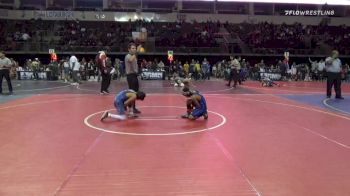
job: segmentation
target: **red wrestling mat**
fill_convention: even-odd
[[[144,102],[137,102],[142,114],[138,119],[122,122],[110,119],[100,123],[101,111],[113,109],[113,96],[83,95],[41,95],[0,105],[1,120],[0,143],[0,195],[73,195],[95,196],[100,195],[116,195],[120,196],[141,195],[147,196],[186,195],[230,196],[255,195],[289,196],[302,195],[350,195],[350,152],[350,117],[342,115],[270,95],[206,95],[209,112],[209,120],[200,119],[194,122],[178,117],[185,112],[184,96],[176,95],[148,95]]]
[[[140,115],[138,118],[122,121],[114,119],[106,119],[102,124],[100,121],[100,117],[103,112],[99,112],[89,115],[84,121],[86,125],[94,129],[101,131],[118,134],[135,135],[169,135],[167,136],[195,133],[212,130],[222,126],[226,122],[226,118],[217,112],[209,111],[210,119],[204,121],[203,117],[194,121],[182,119],[180,116],[186,113],[186,107],[176,106],[155,106],[150,105],[148,106],[142,106],[138,107],[142,110],[143,115]],[[109,112],[116,113],[116,109],[110,109]]]

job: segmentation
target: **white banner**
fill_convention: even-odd
[[[34,79],[33,72],[31,71],[19,71],[20,75],[20,78],[19,79],[23,80],[30,79]],[[38,72],[38,75],[39,79],[45,79],[47,78],[46,73],[47,72]]]
[[[60,19],[70,19],[74,18],[74,12],[72,11],[35,11],[35,17],[39,18],[43,18]]]
[[[281,78],[281,74],[279,73],[272,73],[264,72],[260,72],[260,77],[263,78],[268,78],[272,80],[280,80]]]
[[[141,73],[141,79],[150,80],[160,80],[164,79],[164,72],[155,72],[149,71],[145,71]]]

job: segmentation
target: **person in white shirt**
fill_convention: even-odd
[[[161,59],[157,66],[159,69],[164,70],[165,65],[164,64],[162,60]]]
[[[297,81],[297,69],[296,64],[293,63],[291,67],[290,74],[291,72],[291,80],[293,80]]]
[[[342,64],[339,58],[338,59],[339,53],[337,50],[333,50],[330,57],[326,58],[325,62],[327,75],[327,98],[330,98],[331,96],[332,87],[334,84],[334,89],[336,94],[335,98],[338,99],[344,99],[341,94],[341,78]]]
[[[75,55],[71,55],[71,56],[69,60],[69,65],[71,70],[73,70],[73,69],[75,65],[78,61],[77,57]]]
[[[69,78],[69,74],[70,66],[67,60],[64,60],[63,64],[64,70],[64,74],[65,82],[68,82]]]
[[[16,68],[16,71],[24,71],[23,67],[20,66]]]
[[[234,83],[233,87],[236,88],[237,83],[238,81],[240,85],[241,84],[241,80],[240,82],[239,77],[240,63],[238,59],[231,56],[230,59],[231,60],[230,63],[230,72],[228,84],[225,84],[230,87],[232,81],[233,79]]]
[[[13,92],[12,84],[11,82],[10,75],[10,71],[12,64],[11,60],[6,57],[4,53],[0,51],[0,94],[2,94],[2,84],[3,78],[4,76],[6,80],[8,85],[9,94],[12,94]]]
[[[80,68],[80,64],[76,56],[75,55],[71,55],[70,59],[69,60],[70,69],[71,69],[72,73],[73,83],[71,83],[75,85],[79,83],[78,75]]]
[[[110,85],[111,81],[111,74],[112,69],[112,63],[109,57],[108,58],[106,54],[104,51],[100,51],[99,54],[97,61],[98,65],[99,68],[101,73],[102,79],[100,91],[100,94],[109,94],[109,90],[108,89]]]
[[[24,33],[22,35],[22,40],[25,41],[29,40],[31,37],[28,35],[30,34]]]
[[[323,59],[322,58],[319,62],[317,67],[318,77],[319,80],[323,80],[325,73],[325,63]]]

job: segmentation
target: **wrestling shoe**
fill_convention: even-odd
[[[101,117],[100,120],[102,121],[107,118],[109,113],[106,111],[105,111]]]
[[[141,111],[137,110],[139,109],[134,108],[133,111],[135,114],[141,114]]]
[[[128,118],[137,118],[139,116],[133,113],[129,113],[128,116]]]
[[[206,112],[203,116],[206,121],[208,118],[208,114]]]
[[[187,114],[183,114],[185,115],[181,115],[181,118],[188,118],[190,116]]]

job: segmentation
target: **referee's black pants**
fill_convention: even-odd
[[[134,90],[136,92],[140,91],[139,90],[139,83],[138,78],[136,73],[131,73],[126,75],[127,81],[129,88],[130,89]],[[136,108],[136,102],[133,107],[134,108],[134,112],[139,111]]]
[[[101,89],[100,88],[101,93],[106,92],[108,93],[109,92],[108,89],[110,85],[111,81],[111,75],[107,73],[108,74],[102,73],[101,76],[102,76]]]
[[[2,84],[3,78],[4,76],[6,80],[8,85],[9,92],[12,93],[13,91],[13,90],[10,77],[10,73],[9,69],[0,69],[0,93],[2,93]]]
[[[334,89],[336,94],[336,98],[340,98],[341,96],[341,73],[327,72],[327,97],[331,97],[332,91],[332,87],[334,84]]]
[[[236,87],[237,85],[237,83],[238,81],[240,85],[241,83],[241,81],[239,79],[239,72],[238,74],[236,69],[231,69],[229,79],[227,86],[230,86],[233,79],[234,83],[233,87]]]
[[[129,89],[131,89],[135,91],[136,92],[140,91],[139,90],[139,83],[138,78],[136,73],[129,73],[131,74],[127,74],[126,76]]]

